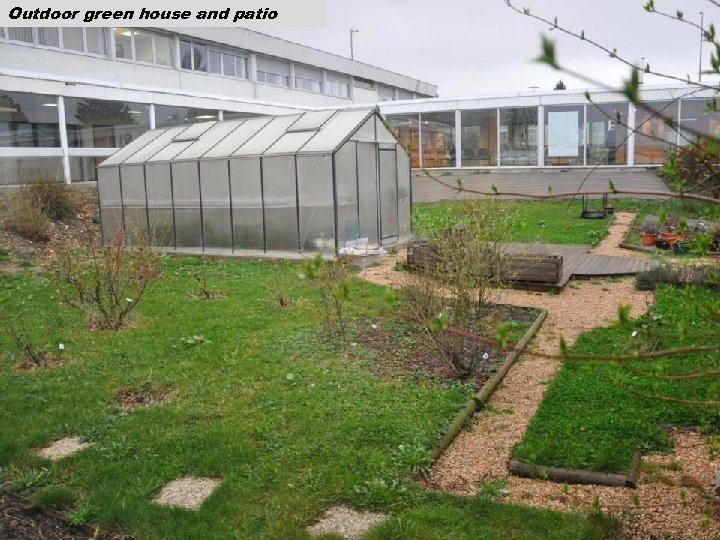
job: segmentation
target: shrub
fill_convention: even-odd
[[[25,238],[34,242],[47,242],[50,238],[50,221],[47,215],[42,212],[38,207],[34,206],[26,191],[21,190],[13,196],[10,202],[8,214],[5,225],[7,229]]]
[[[677,191],[694,192],[716,198],[720,195],[720,173],[718,169],[720,162],[720,156],[718,156],[716,143],[704,141],[683,147],[670,154],[665,164],[660,170],[671,188]]]
[[[78,211],[78,206],[72,188],[61,179],[49,172],[40,172],[33,176],[30,180],[21,190],[26,192],[29,199],[33,204],[37,208],[52,220],[60,220],[74,215]]]
[[[29,240],[37,242],[47,242],[50,238],[50,220],[57,220],[66,218],[74,214],[78,209],[71,188],[55,175],[50,172],[37,172],[28,179],[28,183],[20,188],[11,198],[6,223],[6,228]]]
[[[457,376],[464,378],[472,376],[488,357],[482,347],[478,347],[462,332],[483,333],[485,315],[495,287],[499,285],[500,276],[506,274],[507,260],[502,247],[508,239],[513,218],[502,201],[495,199],[482,200],[463,200],[454,205],[449,216],[452,227],[437,233],[431,233],[427,245],[428,261],[421,262],[417,272],[408,274],[402,288],[406,307],[414,317],[423,323],[427,345]]]
[[[708,287],[720,291],[720,265],[716,264],[703,264],[693,265],[673,266],[666,264],[657,266],[636,275],[635,283],[637,290],[654,290],[658,284],[668,284],[678,286],[698,285]]]
[[[304,277],[311,280],[313,286],[319,295],[322,303],[325,330],[328,341],[332,343],[337,338],[344,344],[346,336],[346,302],[349,297],[350,264],[347,258],[338,258],[328,261],[324,260],[319,253],[315,258],[304,265]]]
[[[124,324],[127,317],[136,307],[143,295],[149,282],[159,275],[159,256],[144,235],[137,235],[126,249],[126,239],[123,231],[119,229],[109,242],[109,247],[100,248],[95,245],[90,225],[91,218],[87,200],[82,196],[81,203],[81,218],[87,235],[86,242],[87,248],[79,249],[72,249],[68,246],[58,249],[52,263],[53,275],[65,303],[83,312],[91,326],[108,330],[119,330]]]

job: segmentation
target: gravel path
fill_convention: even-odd
[[[720,535],[720,523],[713,517],[718,511],[717,499],[703,495],[712,492],[714,471],[720,468],[720,463],[699,434],[676,431],[672,433],[677,450],[670,454],[642,457],[643,472],[637,489],[590,486],[567,486],[546,481],[510,477],[507,472],[507,461],[511,447],[521,439],[559,365],[557,361],[525,355],[512,369],[491,399],[488,408],[478,416],[472,428],[461,433],[434,466],[430,481],[436,487],[460,494],[474,494],[479,482],[490,479],[507,480],[507,502],[567,511],[588,509],[597,495],[602,507],[626,518],[626,531],[633,538],[712,538]],[[581,333],[616,320],[618,305],[630,305],[632,316],[636,317],[646,311],[653,302],[652,292],[635,291],[633,277],[617,280],[571,281],[560,294],[505,290],[498,292],[499,302],[547,309],[548,316],[531,346],[542,352],[552,353],[557,351],[560,335],[571,345]],[[644,258],[640,253],[617,247],[636,215],[628,212],[617,212],[606,237],[591,253]],[[402,282],[402,273],[392,270],[395,262],[404,260],[402,252],[380,267],[366,269],[361,275],[372,282],[397,286]]]
[[[634,219],[637,214],[630,212],[616,212],[613,219],[608,228],[608,234],[598,246],[592,250],[592,254],[629,257],[634,258],[649,258],[645,253],[638,251],[630,250],[619,247],[619,245],[623,240]]]

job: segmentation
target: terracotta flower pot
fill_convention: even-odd
[[[643,246],[654,246],[657,235],[653,233],[647,232],[642,232],[641,235],[641,242]]]

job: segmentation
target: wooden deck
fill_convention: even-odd
[[[508,253],[534,255],[558,255],[563,257],[563,274],[560,280],[554,284],[534,284],[522,283],[512,284],[513,288],[540,290],[560,290],[574,277],[578,279],[589,279],[595,277],[605,277],[633,275],[655,266],[656,262],[649,259],[602,255],[595,255],[589,252],[592,246],[583,244],[574,244],[510,243],[506,245]]]

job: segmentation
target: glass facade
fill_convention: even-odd
[[[680,114],[681,112],[679,144],[683,146],[704,137],[709,137],[720,138],[720,112],[712,111],[709,105],[707,99],[683,99],[681,102]]]
[[[422,113],[420,119],[422,134],[422,166],[427,168],[440,167],[454,167],[456,162],[455,139],[455,111],[445,112]]]
[[[671,150],[678,144],[678,133],[673,125],[677,126],[678,120],[678,101],[657,101],[653,102],[645,102],[642,107],[637,108],[635,118],[635,164],[662,164]],[[672,125],[667,123],[666,119],[672,119]]]
[[[461,133],[462,147],[461,158],[463,166],[497,166],[497,109],[487,110],[465,110],[461,112]]]
[[[534,166],[538,164],[537,146],[538,144],[537,107],[527,107],[525,108],[500,109],[500,165],[507,166]]]
[[[55,157],[0,157],[0,185],[10,185],[30,182],[35,175],[40,174],[43,176],[57,177],[59,179],[63,179],[63,166],[61,156]]]
[[[218,120],[218,112],[214,110],[201,109],[195,108],[160,105],[155,105],[155,120],[156,128],[167,127],[184,124]]]
[[[608,103],[604,104],[587,104],[587,166],[604,165],[627,165],[627,146],[628,131],[626,126],[628,121],[628,103]]]
[[[0,147],[60,147],[60,138],[58,114],[58,100],[56,96],[13,92],[0,92]]]
[[[405,149],[411,156],[412,167],[420,168],[420,139],[419,118],[419,114],[401,114],[399,115],[388,115],[386,119],[392,131]]]
[[[121,148],[150,128],[150,105],[126,102],[98,100],[85,98],[65,98],[65,111],[68,140],[68,146],[72,148]]]

